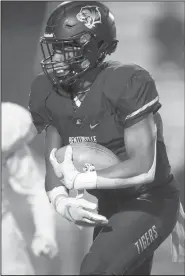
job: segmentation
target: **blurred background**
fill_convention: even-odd
[[[160,112],[163,118],[165,139],[169,156],[174,173],[180,185],[181,193],[181,199],[184,205],[184,90],[184,2],[105,2],[110,8],[115,16],[117,27],[117,34],[119,42],[117,51],[110,58],[125,63],[136,63],[148,70],[155,79],[162,105]],[[41,70],[40,62],[42,58],[39,43],[39,39],[43,32],[48,15],[60,2],[34,1],[1,1],[2,31],[1,41],[2,49],[2,101],[11,101],[27,107],[30,88],[33,79]],[[27,248],[35,270],[35,275],[78,274],[81,260],[88,250],[92,240],[92,228],[81,230],[56,215],[57,227],[57,239],[60,249],[59,255],[53,260],[47,260],[43,257],[35,258],[30,251],[30,244],[34,231],[34,227],[29,207],[24,197],[14,193],[10,195],[14,214],[27,243]],[[152,275],[184,275],[184,263],[172,263],[170,253],[170,239],[167,239],[156,252]],[[31,144],[44,175],[44,163],[43,159],[44,141],[44,134],[40,134]],[[88,199],[97,200],[87,195]]]

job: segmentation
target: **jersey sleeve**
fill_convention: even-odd
[[[38,132],[39,133],[40,133],[48,126],[52,124],[52,119],[50,116],[46,107],[47,92],[48,88],[44,83],[43,80],[43,76],[41,75],[39,75],[33,82],[31,87],[31,91],[29,97],[29,102],[28,106],[30,113],[31,113],[33,122]]]
[[[159,101],[159,97],[154,80],[149,73],[145,70],[140,69],[135,71],[129,79],[125,87],[119,86],[123,88],[119,96],[116,107],[116,120],[119,125],[123,125],[124,127],[128,127],[136,123],[144,118],[147,114],[152,113],[156,113],[161,106]]]

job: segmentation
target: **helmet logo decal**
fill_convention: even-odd
[[[101,14],[98,7],[96,6],[84,6],[86,7],[82,7],[80,11],[76,16],[79,21],[84,23],[87,28],[92,29],[96,24],[101,23]]]

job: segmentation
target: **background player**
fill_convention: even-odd
[[[52,258],[57,254],[58,248],[56,243],[55,230],[55,214],[49,203],[44,190],[44,180],[42,172],[38,169],[39,165],[34,158],[31,149],[29,148],[29,144],[35,136],[36,132],[29,113],[26,109],[19,105],[9,102],[4,102],[1,104],[2,120],[2,185],[3,190],[2,203],[2,274],[7,275],[15,275],[19,274],[24,275],[31,275],[35,274],[34,270],[27,251],[27,245],[17,223],[16,219],[13,214],[12,209],[13,208],[10,197],[10,187],[15,192],[26,196],[31,208],[35,227],[35,233],[32,241],[31,248],[34,255],[37,256],[43,255]]]

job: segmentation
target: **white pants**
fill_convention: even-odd
[[[2,269],[1,273],[4,275],[35,275],[34,270],[31,263],[25,246],[26,246],[25,242],[11,213],[8,213],[3,216],[2,221]]]

